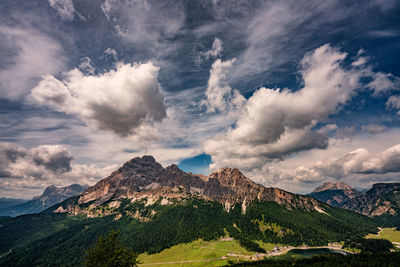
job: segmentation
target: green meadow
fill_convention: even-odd
[[[225,241],[221,239],[216,241],[207,241],[199,240],[189,243],[176,245],[164,250],[159,253],[149,255],[146,253],[140,255],[139,258],[142,263],[142,266],[222,266],[227,264],[229,260],[234,260],[240,257],[254,255],[254,252],[250,252],[240,246],[238,241],[229,239]],[[265,243],[259,242],[260,245],[267,250],[272,250],[275,244]],[[222,259],[222,257],[226,257],[226,259]],[[199,261],[197,262],[189,262],[191,261]],[[159,264],[161,263],[169,263],[167,264]],[[180,262],[185,261],[185,264]]]
[[[400,243],[400,231],[395,230],[395,228],[384,228],[377,234],[370,234],[366,237],[369,238],[375,238],[386,239],[392,242]]]

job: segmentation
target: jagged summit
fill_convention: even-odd
[[[152,203],[163,199],[166,204],[172,199],[183,199],[194,196],[206,200],[216,201],[222,204],[228,209],[238,203],[246,205],[252,201],[272,201],[290,208],[301,208],[309,210],[313,210],[321,203],[310,197],[297,195],[275,188],[267,188],[254,182],[245,176],[240,170],[232,168],[222,168],[212,173],[207,177],[184,172],[177,165],[173,164],[165,168],[160,164],[151,156],[143,156],[134,158],[126,162],[109,176],[103,179],[93,186],[90,187],[79,196],[78,204],[90,203],[94,207],[116,200],[123,199],[132,199],[132,201],[140,199],[146,199]]]
[[[217,179],[222,185],[227,186],[240,186],[255,185],[255,183],[244,175],[240,170],[236,168],[232,168],[224,167],[212,173],[208,176],[208,179]]]

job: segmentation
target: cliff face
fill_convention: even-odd
[[[332,206],[340,207],[344,203],[352,199],[361,195],[361,193],[355,189],[348,185],[342,182],[327,182],[313,190],[313,192],[309,194],[311,196]]]
[[[379,183],[373,185],[373,187],[364,194],[348,201],[343,204],[342,207],[351,210],[355,211],[362,214],[370,216],[391,215],[400,215],[400,183]]]
[[[275,188],[267,188],[254,182],[245,176],[237,169],[223,168],[211,174],[207,177],[184,172],[175,165],[164,168],[150,156],[145,156],[141,158],[137,157],[127,162],[112,174],[86,190],[81,194],[78,200],[78,205],[89,204],[91,209],[103,204],[122,199],[129,199],[133,202],[137,200],[146,199],[148,205],[159,200],[163,203],[167,204],[174,199],[184,199],[191,196],[195,196],[206,200],[217,201],[224,205],[226,209],[230,209],[235,204],[240,203],[245,212],[246,205],[252,201],[256,200],[261,201],[273,201],[290,209],[295,208],[300,208],[308,210],[315,210],[321,203],[310,197],[297,195]],[[76,213],[76,206],[73,211]],[[64,210],[60,208],[59,212]]]

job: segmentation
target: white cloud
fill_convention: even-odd
[[[66,78],[61,81],[50,75],[45,75],[38,85],[38,86],[32,89],[31,95],[39,104],[46,105],[59,111],[78,116],[84,121],[95,128],[105,130],[109,130],[120,136],[141,135],[141,132],[149,127],[155,122],[160,121],[165,118],[166,114],[161,87],[157,80],[158,70],[152,63],[140,64],[123,64],[121,63],[116,65],[116,70],[111,70],[105,73],[97,75],[86,75],[77,69],[74,69],[66,73]]]
[[[51,7],[55,9],[63,20],[67,20],[72,21],[74,18],[75,9],[73,4],[72,0],[49,0],[49,3]]]
[[[141,51],[141,53],[147,53],[153,59],[162,57],[169,54],[176,49],[177,43],[172,41],[176,36],[184,31],[185,19],[184,8],[181,3],[175,1],[172,5],[167,1],[149,1],[145,0],[129,1],[119,1],[105,0],[102,5],[102,9],[105,15],[114,26],[116,34],[125,40],[134,45],[135,50]]]
[[[399,172],[386,172],[374,173],[348,172],[344,175],[341,167],[335,167],[333,163],[337,160],[344,162],[349,159],[344,160],[345,156],[350,154],[355,151],[366,150],[371,155],[371,158],[382,154],[382,148],[388,148],[396,146],[398,137],[400,132],[400,128],[391,128],[377,134],[371,134],[363,132],[359,132],[354,134],[351,139],[339,139],[334,136],[329,139],[329,145],[327,149],[323,150],[309,150],[300,152],[290,156],[283,161],[274,161],[269,163],[258,169],[253,169],[244,172],[248,177],[259,183],[266,185],[285,189],[291,192],[308,193],[324,181],[335,181],[340,180],[348,184],[366,189],[374,183],[385,182],[399,182]],[[332,172],[330,176],[317,169],[318,161],[326,164],[332,163],[331,168],[327,168]],[[338,168],[338,173],[334,173],[335,168]]]
[[[106,0],[101,4],[101,8],[105,16],[106,16],[108,20],[111,20],[111,12],[113,8],[117,3],[117,0]]]
[[[60,174],[71,170],[72,155],[63,147],[59,145],[44,145],[30,149],[26,149],[18,145],[7,143],[0,143],[0,164],[2,171],[1,177],[6,178],[10,177],[15,178],[25,178],[28,176],[32,176],[37,179],[42,179],[46,173],[53,173]]]
[[[117,164],[103,167],[93,165],[77,164],[72,164],[73,157],[69,151],[64,147],[60,145],[44,145],[27,149],[19,145],[8,143],[0,143],[0,195],[5,196],[28,198],[41,193],[45,187],[51,184],[59,186],[66,186],[73,183],[88,184],[92,184],[98,180],[108,175],[117,168]]]
[[[43,33],[35,29],[29,28],[14,28],[6,26],[0,26],[0,34],[2,41],[1,45],[3,50],[8,51],[10,63],[4,65],[0,72],[0,90],[2,97],[17,100],[24,96],[32,87],[35,82],[39,79],[41,75],[48,74],[55,74],[64,69],[66,60],[64,52],[61,46],[55,40]]]
[[[400,96],[390,96],[387,102],[386,103],[386,107],[389,109],[395,109],[400,110]],[[397,114],[400,115],[400,111],[398,111]]]
[[[368,87],[372,89],[374,92],[374,96],[378,96],[383,94],[390,90],[396,91],[400,90],[400,78],[392,75],[393,74],[389,74],[380,72],[374,72],[370,69],[372,68],[369,68],[365,69],[365,75],[369,76],[373,79],[368,83]]]
[[[112,57],[113,60],[117,61],[118,59],[118,54],[116,50],[111,48],[107,48],[104,52],[104,54],[109,56]]]
[[[367,125],[362,125],[361,128],[362,130],[367,132],[371,134],[378,134],[388,129],[384,126],[383,125],[375,124],[369,124]]]
[[[357,149],[338,158],[333,158],[317,162],[313,167],[309,168],[303,166],[296,168],[296,175],[295,179],[305,182],[311,181],[314,182],[319,182],[329,178],[340,179],[355,174],[375,174],[400,173],[400,143],[399,145],[395,145],[379,153],[373,154],[364,148]]]
[[[349,68],[343,66],[347,54],[325,44],[304,57],[301,63],[301,74],[305,85],[300,90],[292,92],[287,89],[274,89],[260,88],[245,103],[235,126],[231,128],[224,134],[217,135],[214,139],[205,142],[204,147],[205,151],[212,156],[213,163],[210,168],[229,166],[242,168],[248,170],[255,168],[261,168],[266,164],[274,160],[282,160],[288,155],[293,153],[316,148],[325,149],[328,145],[328,138],[325,131],[312,129],[319,122],[326,122],[330,115],[338,112],[352,97],[360,89],[364,87],[360,81],[365,76],[371,77],[375,92],[386,90],[388,84],[381,82],[374,82],[381,79],[384,73],[378,75],[367,66],[363,67],[358,66]],[[215,103],[226,103],[221,101]],[[223,106],[220,104],[215,107]],[[372,87],[369,83],[368,87]]]
[[[84,73],[93,75],[95,71],[95,66],[94,68],[93,63],[89,57],[85,57],[81,59],[81,63],[79,65],[79,69],[83,71]]]
[[[241,54],[237,56],[238,62],[233,71],[232,78],[235,82],[251,77],[260,77],[256,75],[262,73],[268,80],[278,79],[274,76],[282,67],[286,69],[287,65],[298,59],[304,52],[318,45],[321,40],[326,40],[327,32],[338,34],[351,34],[352,31],[366,27],[372,27],[361,23],[368,20],[369,12],[379,13],[379,8],[383,11],[392,10],[388,7],[393,6],[394,0],[369,1],[361,5],[343,5],[343,1],[338,0],[324,1],[307,1],[281,0],[279,1],[261,1],[256,4],[252,1],[228,1],[218,5],[218,9],[222,11],[223,15],[217,25],[223,30],[228,29],[230,34],[234,33],[236,39],[242,40],[246,43],[246,47]],[[370,36],[398,36],[399,32],[391,29],[371,31]],[[360,19],[349,25],[345,23],[355,16]],[[237,16],[227,16],[230,11]],[[365,30],[360,34],[369,34]],[[361,58],[358,63],[363,63]],[[320,38],[315,38],[317,34]]]
[[[210,72],[207,89],[205,93],[207,100],[202,102],[202,104],[206,105],[208,112],[224,111],[227,109],[240,108],[245,100],[238,90],[232,88],[227,84],[226,77],[231,67],[235,63],[236,59],[232,59],[225,61],[220,60],[222,59],[217,59],[212,65]]]
[[[216,58],[220,56],[222,52],[223,48],[222,42],[219,38],[215,38],[211,49],[207,51],[202,53],[202,55],[205,59]]]

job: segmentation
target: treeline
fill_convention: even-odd
[[[357,238],[354,238],[346,240],[343,246],[345,248],[354,249],[358,249],[364,252],[377,253],[387,252],[391,251],[389,250],[395,247],[393,245],[390,241],[383,239],[373,239]]]

